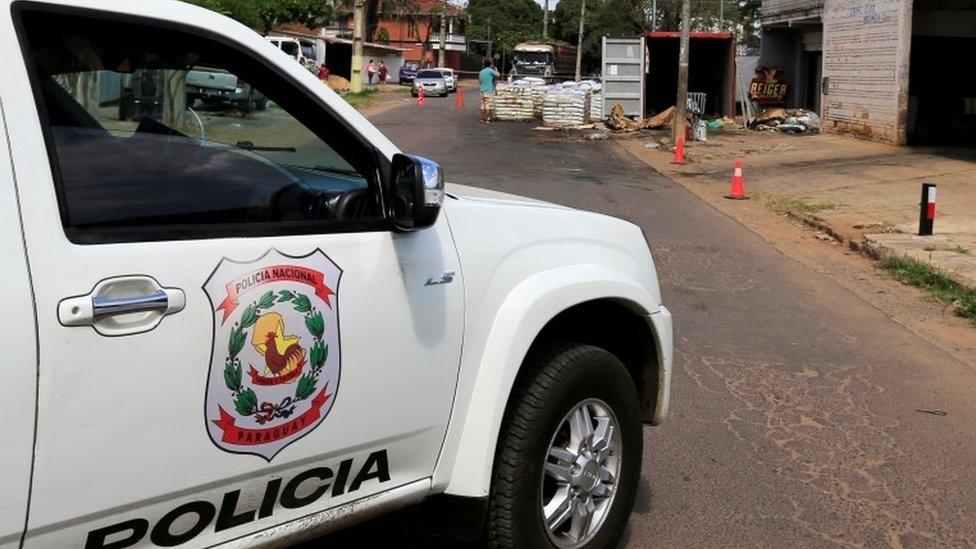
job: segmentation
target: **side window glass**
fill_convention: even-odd
[[[206,237],[235,235],[234,227],[265,225],[269,234],[285,231],[310,232],[309,224],[327,231],[381,219],[375,161],[371,148],[299,90],[258,61],[225,44],[187,33],[130,23],[104,21],[75,15],[23,12],[22,22],[35,72],[35,86],[46,126],[66,229],[80,241],[165,239],[177,229],[183,235]],[[113,235],[111,229],[138,229]]]

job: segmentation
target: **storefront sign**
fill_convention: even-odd
[[[782,67],[758,67],[756,70],[757,77],[752,80],[749,91],[749,98],[763,105],[779,105],[784,104],[788,89],[788,83],[779,76],[783,71]]]

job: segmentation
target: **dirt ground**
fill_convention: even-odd
[[[951,304],[935,301],[921,291],[901,284],[884,275],[867,256],[850,248],[850,243],[878,237],[870,231],[882,227],[892,235],[905,238],[917,220],[921,181],[938,182],[942,200],[936,225],[941,241],[969,242],[976,237],[976,186],[965,187],[965,179],[976,175],[976,162],[937,154],[932,151],[899,148],[832,135],[794,137],[772,133],[739,132],[710,137],[708,145],[694,144],[689,151],[689,162],[681,167],[670,164],[673,154],[664,147],[648,150],[645,145],[655,139],[621,139],[617,143],[639,159],[678,182],[705,201],[761,236],[779,251],[834,280],[904,326],[964,363],[976,364],[976,332],[969,321],[953,315]],[[753,199],[741,201],[725,200],[735,158],[743,159],[747,192]],[[783,196],[808,205],[831,204],[829,209],[792,215],[780,208]],[[940,254],[923,251],[932,242],[910,244],[919,257],[930,259]],[[823,221],[822,227],[836,236],[810,227],[804,220]],[[960,254],[971,260],[976,249],[974,245],[967,254]]]

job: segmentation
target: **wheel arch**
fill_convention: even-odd
[[[476,369],[465,410],[457,416],[458,443],[444,490],[450,494],[481,497],[488,494],[492,468],[502,420],[523,365],[533,348],[561,338],[578,338],[581,343],[597,344],[619,357],[635,378],[644,410],[644,420],[659,423],[666,412],[666,390],[660,390],[662,380],[666,382],[670,375],[669,365],[661,363],[661,336],[649,316],[664,311],[646,288],[621,272],[604,266],[584,265],[539,273],[525,280],[509,293],[498,309],[489,329],[486,341],[478,357],[463,361],[467,367]],[[622,321],[624,328],[614,335],[614,324]],[[666,334],[666,344],[670,346],[670,334]],[[449,446],[445,455],[452,455]]]

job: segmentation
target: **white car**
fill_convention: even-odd
[[[486,533],[497,547],[608,547],[621,537],[634,501],[642,463],[642,423],[660,424],[667,417],[673,348],[671,316],[662,301],[651,253],[639,227],[610,217],[444,183],[441,171],[432,161],[404,155],[367,120],[290,57],[243,25],[201,8],[170,0],[1,0],[0,39],[9,55],[0,69],[0,151],[0,261],[3,265],[0,396],[5,441],[0,447],[0,548],[287,545],[430,497],[445,503],[431,521],[470,534]],[[196,65],[225,70],[253,86],[271,103],[265,112],[231,118],[195,112],[185,104],[185,73]],[[136,115],[119,107],[134,94],[148,102]]]
[[[435,70],[441,71],[444,75],[444,79],[446,83],[448,91],[451,93],[457,92],[458,79],[453,69],[449,68],[439,68]]]
[[[318,66],[317,57],[314,43],[310,40],[291,37],[275,36],[269,36],[265,38],[282,51],[314,74],[317,74]]]

